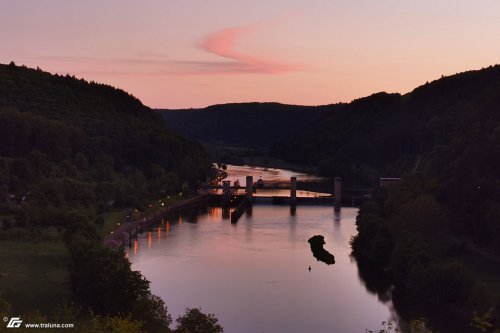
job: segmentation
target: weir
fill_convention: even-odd
[[[298,185],[297,177],[290,177],[290,182],[280,182],[279,185],[272,183],[262,188],[254,189],[253,176],[247,176],[246,181],[245,194],[237,190],[231,192],[230,181],[223,181],[221,186],[213,186],[207,187],[208,193],[208,202],[209,206],[219,206],[224,208],[237,207],[246,199],[251,203],[262,204],[289,205],[292,207],[299,205],[333,205],[336,211],[340,211],[342,202],[342,185],[341,187],[342,178],[337,176],[334,180],[333,195],[300,197],[297,195]],[[348,194],[346,198],[350,204],[356,205],[363,202],[365,198],[362,193],[369,194],[368,190],[352,190],[347,190]],[[267,190],[289,190],[289,195],[261,195]],[[254,195],[256,189],[259,195]]]

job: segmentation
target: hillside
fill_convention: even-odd
[[[298,133],[302,130],[312,125],[321,115],[318,111],[331,109],[331,106],[321,107],[314,107],[287,105],[276,103],[237,103],[216,105],[201,109],[169,110],[157,110],[163,117],[168,127],[182,134],[206,143],[212,143],[258,149],[266,151],[269,146],[278,141]]]
[[[400,183],[389,188],[377,189],[371,202],[361,208],[357,221],[358,234],[352,244],[354,257],[373,275],[387,275],[396,286],[395,293],[414,306],[415,300],[426,299],[426,309],[414,312],[412,317],[424,316],[439,321],[450,315],[464,327],[470,326],[484,332],[496,332],[500,326],[500,166],[500,65],[481,70],[467,72],[444,78],[418,88],[402,98],[400,108],[411,117],[404,120],[410,131],[407,137],[413,138],[409,145],[416,148],[421,157],[420,167],[413,173],[407,173]],[[429,304],[435,309],[429,311]]]
[[[140,198],[158,195],[162,192],[175,192],[184,181],[193,187],[199,179],[204,181],[209,164],[205,153],[199,144],[166,130],[156,114],[134,97],[118,89],[100,84],[90,83],[67,76],[52,75],[42,71],[12,65],[0,65],[0,163],[1,167],[0,200],[5,198],[6,193],[19,194],[30,191],[34,194],[39,191],[45,192],[38,180],[69,178],[91,184],[94,189],[92,196],[96,196],[102,203],[114,201],[118,204],[139,204]],[[38,189],[34,191],[34,182],[38,182]]]

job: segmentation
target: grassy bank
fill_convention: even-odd
[[[62,300],[72,301],[73,297],[70,288],[69,273],[68,275],[69,254],[61,239],[34,241],[26,240],[0,240],[0,297],[12,304],[13,310],[16,314],[21,315],[37,309],[44,313],[50,313],[55,306],[60,304]]]

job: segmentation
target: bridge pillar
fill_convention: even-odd
[[[334,210],[338,213],[341,209],[341,188],[342,178],[340,177],[335,177],[334,186],[334,190],[335,206]]]
[[[230,181],[223,181],[222,184],[223,184],[222,188],[223,192],[222,201],[222,206],[225,207],[229,207],[230,205],[231,194],[230,189]]]
[[[246,195],[247,199],[251,200],[253,196],[253,176],[246,176]]]
[[[290,189],[290,205],[295,206],[296,204],[296,196],[297,182],[297,178],[295,177],[291,177],[290,180],[291,180]]]
[[[248,202],[246,210],[246,214],[247,216],[251,216],[253,211],[253,206],[252,208],[253,202],[253,176],[246,176],[246,199]]]

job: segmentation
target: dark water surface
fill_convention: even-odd
[[[282,333],[323,332],[363,332],[367,329],[378,329],[382,321],[393,320],[395,315],[389,300],[384,302],[367,290],[359,277],[356,262],[351,258],[349,240],[356,233],[355,220],[357,208],[344,208],[338,216],[331,207],[311,206],[298,206],[295,216],[291,216],[289,206],[254,206],[252,216],[243,215],[236,225],[222,219],[222,211],[218,208],[209,208],[208,212],[189,218],[172,218],[142,235],[128,254],[133,268],[140,271],[150,280],[153,293],[162,297],[168,305],[170,313],[176,318],[187,307],[201,307],[203,311],[215,314],[227,333],[266,332]],[[316,260],[312,255],[308,239],[317,234],[325,236],[324,248],[335,256],[335,264],[329,266]],[[308,271],[309,264],[313,270]]]

